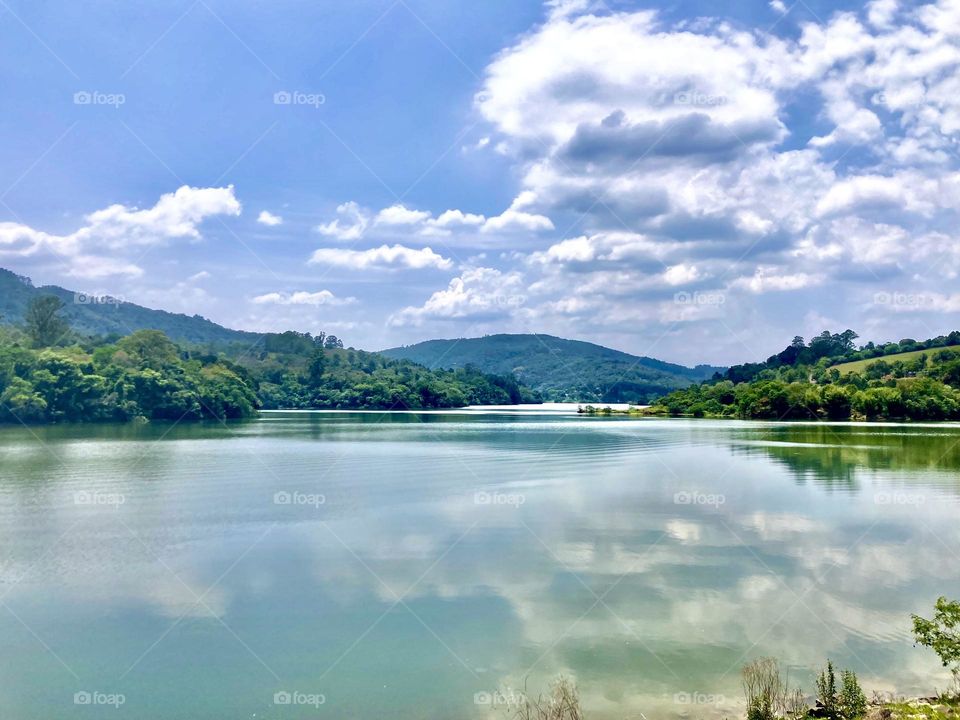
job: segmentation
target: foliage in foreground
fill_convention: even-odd
[[[960,602],[949,600],[945,597],[940,597],[935,604],[935,613],[933,618],[928,620],[916,615],[912,616],[914,633],[917,643],[930,648],[936,652],[944,667],[950,668],[958,685],[960,685]]]
[[[520,705],[513,714],[514,720],[584,720],[577,687],[573,681],[561,676],[551,685],[549,694],[545,697],[539,695],[535,700],[525,696]]]

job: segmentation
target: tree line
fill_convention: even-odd
[[[869,343],[858,350],[853,349],[854,332],[849,330],[842,333],[823,333],[807,343],[799,336],[785,350],[762,363],[734,366],[705,383],[673,392],[658,400],[649,412],[673,415],[732,417],[763,419],[823,419],[838,420],[861,419],[960,420],[960,351],[944,346],[960,341],[960,332],[917,343],[911,340],[880,346]],[[872,357],[880,358],[860,370],[842,373],[832,365]],[[906,359],[883,359],[895,349],[899,352],[920,350],[930,347],[930,352]]]
[[[255,346],[220,348],[178,346],[159,330],[141,330],[124,337],[84,337],[73,331],[60,315],[64,303],[54,296],[40,296],[30,303],[22,326],[0,326],[0,422],[46,423],[50,422],[209,419],[249,418],[261,408],[419,409],[456,407],[471,404],[510,404],[539,401],[539,397],[510,376],[487,375],[472,368],[436,372],[407,361],[392,360],[377,354],[344,348],[343,341],[334,335],[290,332],[265,335]]]

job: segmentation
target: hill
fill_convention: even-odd
[[[880,345],[870,342],[856,349],[852,346],[857,333],[848,330],[841,333],[824,332],[807,343],[799,336],[783,351],[763,362],[736,366],[711,381],[671,393],[646,411],[651,414],[752,418],[778,420],[960,420],[960,331],[922,341],[907,339]]]
[[[0,268],[0,322],[11,324],[22,323],[29,302],[40,295],[56,295],[65,305],[61,315],[77,333],[93,336],[127,335],[142,329],[158,329],[175,342],[199,345],[214,345],[221,346],[237,343],[251,344],[261,338],[261,334],[228,329],[198,315],[191,316],[152,309],[106,296],[93,297],[57,286],[34,287],[30,279]]]
[[[925,355],[926,366],[930,367],[934,363],[933,354],[941,350],[960,351],[960,345],[947,345],[931,348],[897,353],[833,365],[830,369],[835,369],[842,375],[854,372],[863,372],[880,361],[890,364],[901,362],[912,362]]]
[[[711,366],[686,367],[647,357],[642,357],[587,342],[565,339],[548,335],[524,334],[499,334],[479,338],[432,340],[413,345],[388,349],[381,352],[389,357],[409,360],[431,368],[457,369],[472,366],[486,373],[501,375],[512,374],[524,385],[538,392],[548,401],[616,402],[646,403],[673,390],[683,388],[706,379],[725,369]]]

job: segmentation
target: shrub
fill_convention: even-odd
[[[514,715],[515,720],[583,720],[583,714],[580,705],[579,694],[574,682],[561,676],[553,684],[549,695],[545,698],[541,696],[534,701],[525,695],[521,705]]]
[[[838,700],[838,708],[842,716],[847,720],[855,720],[864,716],[867,704],[865,695],[854,672],[849,670],[844,670],[841,674],[841,688]]]
[[[823,715],[830,720],[837,720],[839,716],[837,705],[836,679],[832,662],[828,660],[826,668],[822,670],[816,682],[817,688],[817,695],[818,705],[822,710]]]
[[[820,674],[817,680],[818,703],[822,716],[831,720],[857,720],[865,715],[867,702],[865,695],[860,685],[855,672],[848,670],[841,670],[841,686],[838,691],[833,663],[828,660],[827,666]]]
[[[775,658],[765,657],[756,660],[744,666],[742,670],[742,684],[747,703],[747,720],[775,720],[781,713],[785,704],[786,694],[786,687],[781,677],[779,663]]]
[[[945,597],[940,597],[935,604],[935,613],[933,619],[928,620],[916,615],[912,616],[915,639],[918,644],[931,648],[936,652],[944,667],[949,667],[956,680],[960,679],[960,602],[949,600]]]

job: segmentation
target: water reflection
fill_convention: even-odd
[[[324,693],[330,717],[502,717],[501,709],[474,703],[475,695],[503,688],[542,688],[558,671],[575,675],[592,718],[726,716],[738,711],[740,663],[761,655],[778,655],[809,690],[812,672],[827,656],[858,671],[867,689],[927,692],[945,680],[933,656],[909,642],[909,612],[928,611],[937,594],[960,595],[957,468],[960,431],[946,427],[870,427],[444,415],[300,414],[222,427],[46,428],[36,436],[17,430],[0,432],[0,591],[13,613],[0,614],[0,691],[20,718],[70,715],[72,694],[79,688],[121,688],[129,700],[117,717],[316,717],[313,707],[275,707],[272,693],[282,689]],[[77,505],[78,491],[119,493],[122,505]],[[276,503],[277,493],[323,496],[324,503]],[[906,487],[901,503],[888,492]],[[708,706],[685,702],[709,696]]]

